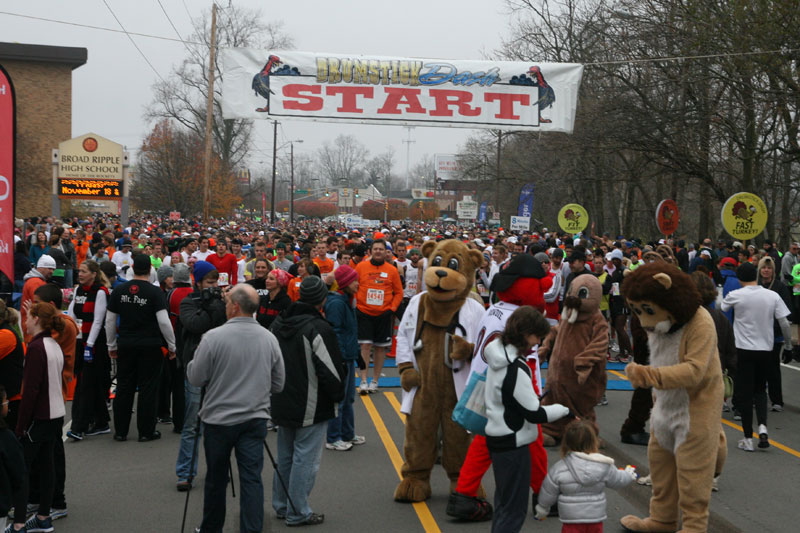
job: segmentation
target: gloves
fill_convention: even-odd
[[[552,422],[556,421],[568,415],[571,411],[566,406],[559,404],[552,404],[554,405],[542,406],[545,411],[547,415],[547,421]]]
[[[792,362],[793,358],[793,353],[792,349],[789,349],[785,344],[784,346],[781,359],[784,364],[788,364]]]
[[[638,479],[639,475],[637,474],[635,466],[631,465],[627,465],[624,470],[625,472],[631,476],[634,481]]]
[[[93,360],[93,356],[94,350],[92,346],[90,346],[86,345],[83,354],[83,360],[86,362],[92,362]]]
[[[548,515],[549,511],[549,509],[545,508],[538,504],[535,507],[535,518],[540,521],[542,521],[546,519]]]

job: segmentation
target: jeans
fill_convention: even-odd
[[[201,400],[201,388],[192,385],[184,378],[184,384],[185,406],[183,428],[181,434],[178,456],[176,463],[176,475],[180,481],[187,480],[190,478],[190,464],[194,452],[194,461],[191,467],[191,478],[196,477],[199,451],[195,451],[194,446],[197,433],[197,418]]]
[[[327,442],[332,443],[342,440],[346,442],[350,441],[355,437],[354,422],[354,410],[353,406],[355,399],[355,361],[349,360],[345,361],[347,374],[345,381],[344,399],[340,402],[337,417],[328,421],[327,432]]]
[[[260,533],[263,529],[264,508],[263,510],[264,494],[261,476],[263,467],[264,440],[267,434],[266,419],[256,418],[237,424],[228,426],[205,424],[205,433],[204,442],[206,457],[207,473],[204,490],[203,520],[199,531],[206,533],[221,533],[225,522],[226,506],[226,498],[231,450],[235,449],[240,482],[240,519],[239,532],[244,533]]]
[[[313,487],[319,468],[327,426],[325,421],[310,426],[301,428],[294,428],[279,426],[277,438],[278,444],[277,470],[273,478],[273,508],[279,517],[286,517],[287,524],[300,523],[310,517],[312,511],[308,503],[308,497]],[[288,495],[282,484],[281,480],[286,484]]]

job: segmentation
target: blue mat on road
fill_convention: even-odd
[[[393,358],[386,357],[384,361],[384,368],[396,368],[397,366],[396,360]],[[371,369],[374,365],[371,361],[370,364]]]
[[[606,369],[609,370],[624,371],[628,363],[614,362],[607,362]],[[543,370],[548,368],[548,363],[546,362],[541,365],[541,368]]]
[[[629,382],[625,380],[614,380],[608,379],[606,390],[621,391],[632,391],[633,389]],[[379,387],[400,388],[400,377],[379,377]],[[360,378],[356,378],[356,386],[358,387],[360,383]]]

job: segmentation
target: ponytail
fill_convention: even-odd
[[[65,328],[65,320],[63,316],[52,304],[46,303],[37,303],[32,306],[30,310],[30,315],[34,316],[39,318],[42,329],[46,331],[54,330],[59,333],[63,332]]]

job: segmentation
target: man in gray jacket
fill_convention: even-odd
[[[270,394],[281,392],[285,377],[283,360],[276,337],[252,318],[260,303],[255,289],[242,283],[234,287],[225,297],[227,322],[204,335],[187,370],[187,379],[192,385],[205,388],[205,398],[198,414],[204,423],[204,441],[207,471],[204,493],[204,508],[201,532],[220,532],[225,522],[225,495],[228,479],[228,468],[231,451],[235,448],[240,480],[240,532],[259,532],[263,530],[263,486],[261,476],[263,465],[263,442],[267,434],[267,421],[269,417]]]

